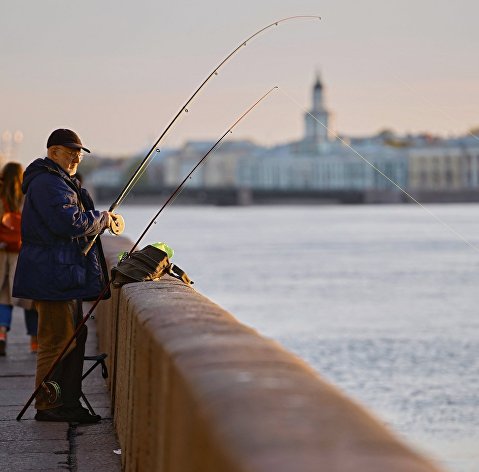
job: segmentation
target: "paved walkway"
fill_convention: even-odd
[[[6,357],[0,357],[0,471],[56,471],[61,470],[106,472],[121,471],[121,457],[113,452],[120,448],[112,423],[108,391],[98,366],[83,382],[84,392],[95,411],[103,417],[100,423],[93,425],[79,425],[64,423],[54,423],[38,422],[34,420],[35,410],[31,405],[21,420],[16,422],[16,417],[32,393],[34,387],[35,355],[30,353],[29,340],[25,333],[22,310],[15,309],[12,329],[9,334]],[[95,323],[92,319],[87,324],[89,333],[85,355],[98,355],[96,344]],[[85,362],[85,368],[91,367],[91,362]]]

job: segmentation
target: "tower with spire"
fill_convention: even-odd
[[[304,140],[307,148],[311,151],[320,153],[321,149],[325,149],[331,140],[330,123],[330,112],[326,109],[324,101],[324,88],[319,73],[316,73],[316,80],[313,86],[312,93],[312,107],[309,113],[305,113],[305,133]]]

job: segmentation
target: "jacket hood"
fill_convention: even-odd
[[[65,178],[69,178],[65,172],[55,163],[51,160],[47,158],[38,158],[31,163],[26,169],[23,176],[22,190],[24,194],[26,194],[29,186],[33,179],[37,176],[46,172],[50,172],[55,173]]]

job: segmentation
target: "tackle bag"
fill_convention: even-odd
[[[9,252],[19,252],[21,245],[21,212],[11,212],[5,199],[2,198],[4,213],[1,219],[0,226],[0,243],[3,248],[4,249]]]
[[[186,273],[177,266],[171,263],[166,252],[151,245],[149,245],[142,249],[126,255],[116,266],[111,269],[111,282],[114,288],[118,288],[127,283],[157,280],[165,274],[167,274],[180,280],[189,285],[193,283]]]

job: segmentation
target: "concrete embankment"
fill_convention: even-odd
[[[211,472],[313,472],[432,472],[440,469],[405,445],[374,416],[323,379],[309,366],[276,343],[237,321],[232,315],[191,288],[166,275],[161,281],[130,284],[114,290],[112,299],[99,305],[97,312],[98,335],[101,349],[109,353],[111,392],[115,423],[122,449],[123,466],[126,471]],[[128,242],[119,238],[104,241],[112,260],[119,251],[129,249]]]

